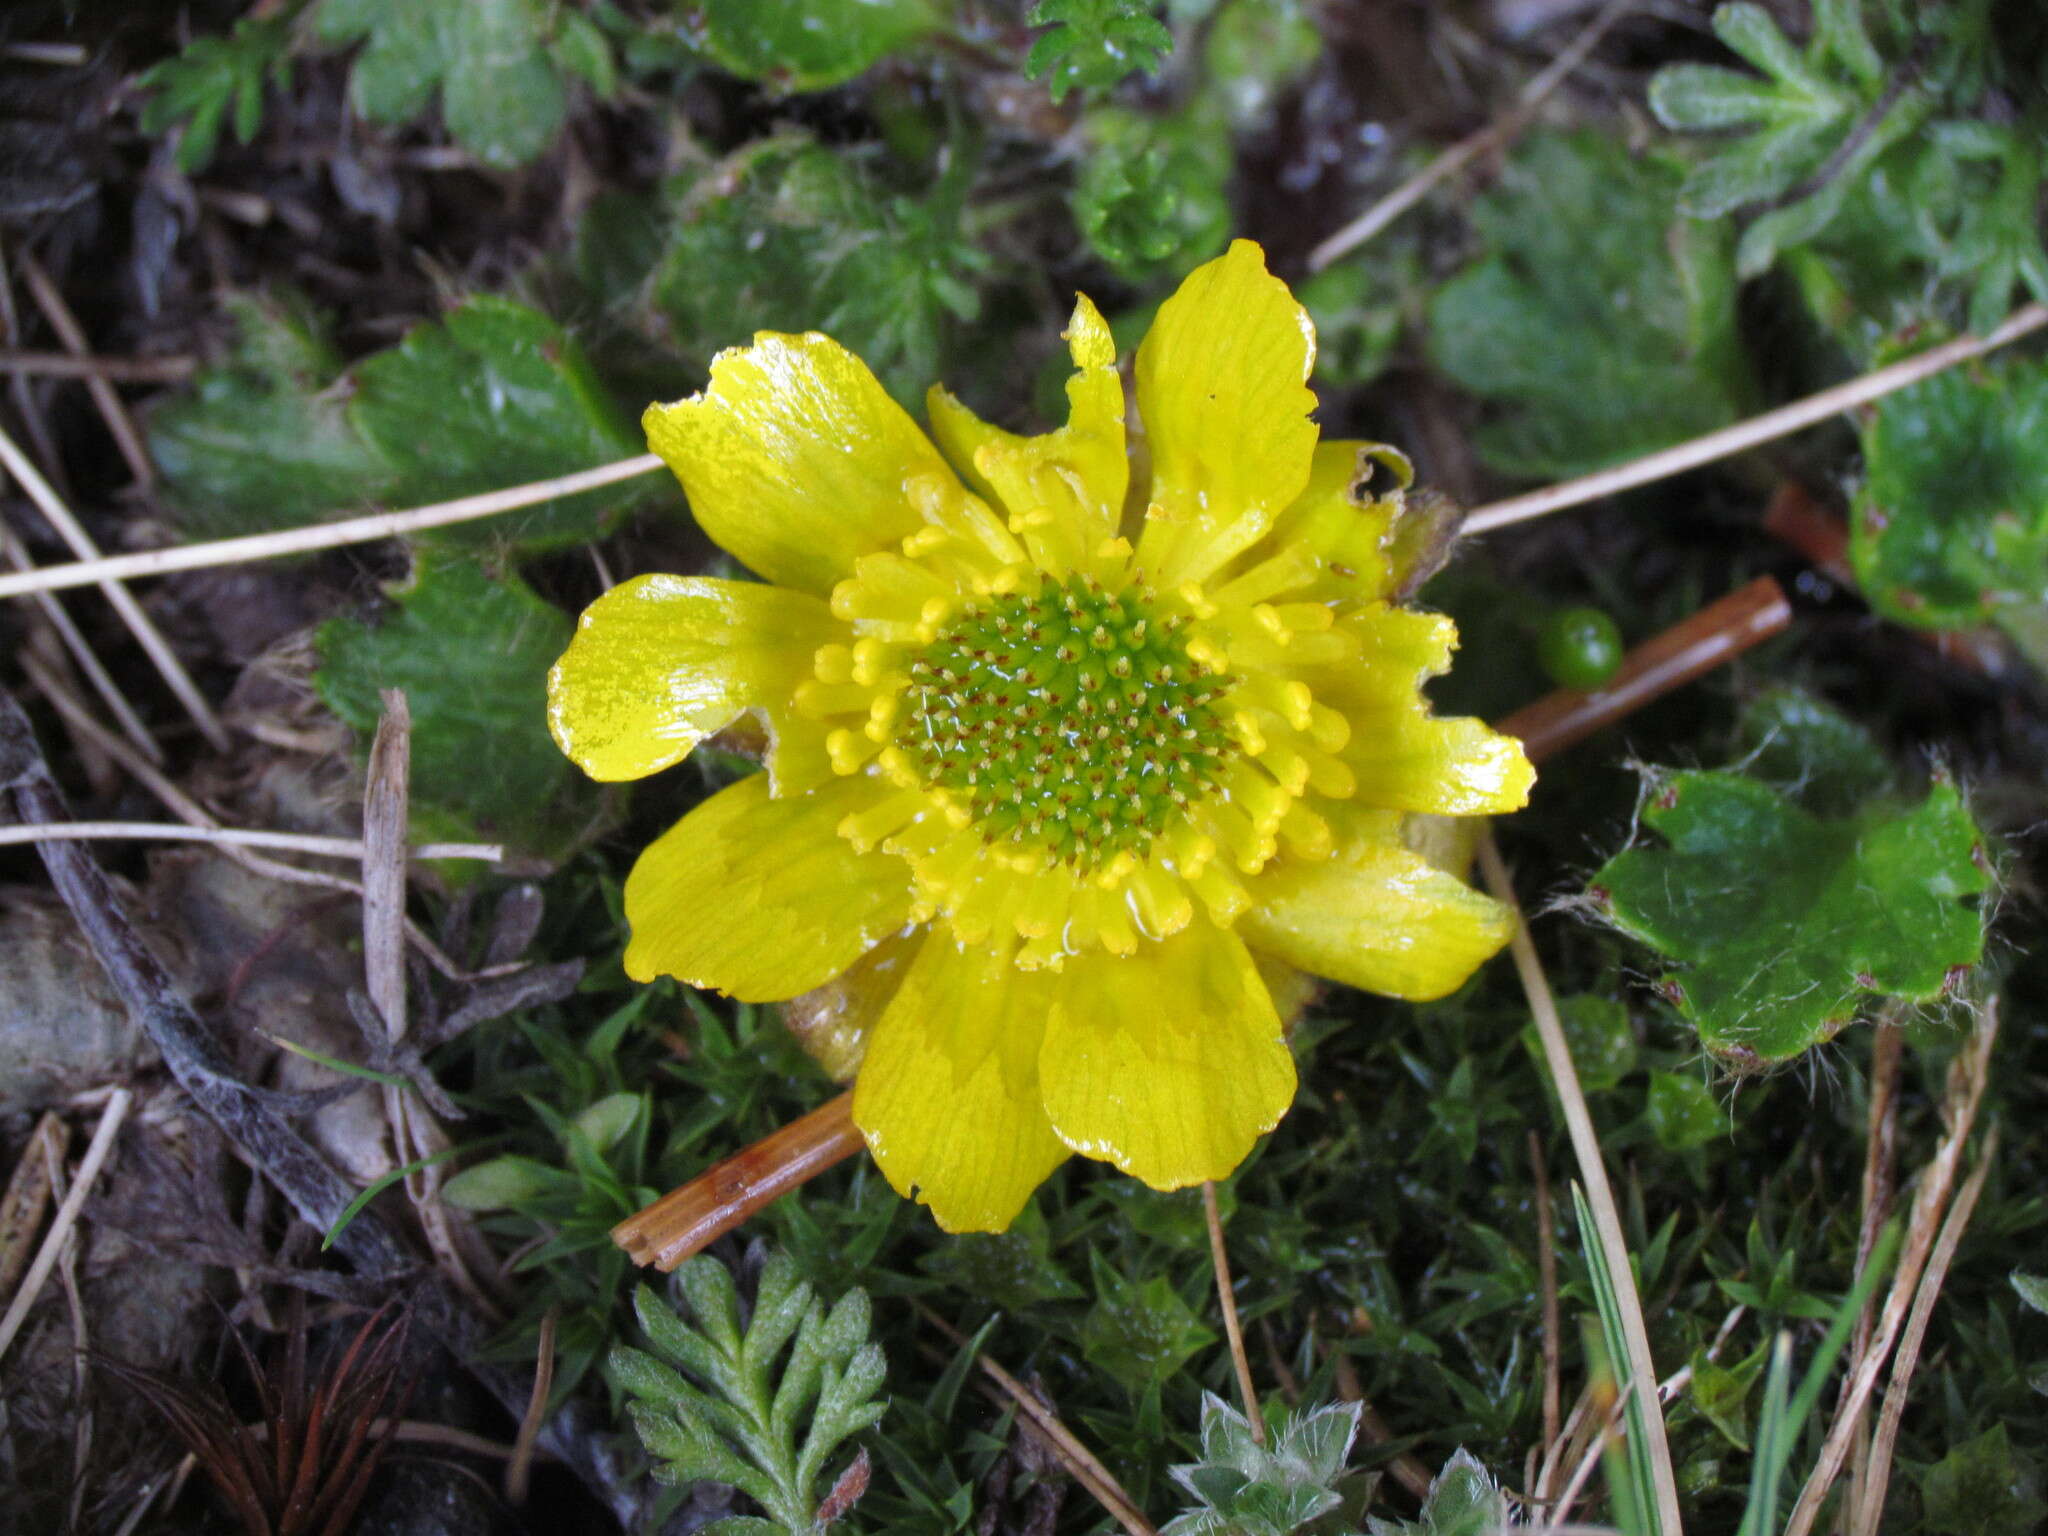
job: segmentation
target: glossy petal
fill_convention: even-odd
[[[1058,520],[1070,542],[1066,548],[1085,554],[1118,531],[1129,475],[1124,426],[1124,396],[1109,328],[1089,298],[1079,295],[1066,334],[1076,371],[1065,386],[1070,409],[1067,424],[1053,432],[1029,437],[1006,432],[979,419],[946,390],[935,386],[927,398],[931,427],[938,444],[980,493],[1002,506],[1014,519],[1027,520],[1042,510]]]
[[[1318,699],[1345,715],[1352,733],[1340,755],[1357,776],[1356,800],[1365,805],[1424,813],[1467,815],[1505,813],[1525,806],[1535,775],[1520,742],[1470,717],[1436,717],[1419,691],[1422,683],[1448,669],[1457,631],[1449,618],[1376,604],[1342,621],[1360,639],[1361,655],[1356,664],[1317,670],[1308,680]]]
[[[1384,598],[1396,583],[1389,537],[1400,503],[1386,491],[1406,488],[1413,475],[1405,457],[1385,445],[1356,441],[1326,441],[1316,444],[1307,486],[1277,517],[1267,549],[1298,540],[1309,547],[1321,570],[1312,585],[1289,594],[1291,600],[1362,602]]]
[[[1340,847],[1334,856],[1319,862],[1282,861],[1248,883],[1253,902],[1236,926],[1250,945],[1309,971],[1373,992],[1422,1002],[1451,993],[1509,940],[1513,919],[1509,909],[1435,866],[1402,844],[1399,814],[1354,812],[1340,819]]]
[[[835,831],[842,817],[871,803],[879,791],[868,778],[836,779],[810,794],[771,800],[765,778],[755,774],[714,795],[643,852],[625,883],[625,909],[633,933],[624,958],[627,974],[644,982],[662,973],[751,1002],[789,999],[838,975],[879,940],[906,924],[910,906],[908,874],[900,859],[859,853]]]
[[[1280,1019],[1244,943],[1233,933],[1199,921],[1173,938],[1145,944],[1127,958],[1096,951],[1070,958],[1059,974],[1059,1000],[1047,1024],[1040,1064],[1046,1110],[1060,1139],[1083,1154],[1107,1160],[1155,1188],[1170,1189],[1228,1175],[1291,1104],[1297,1078]]]
[[[635,779],[670,766],[747,709],[760,709],[772,731],[797,685],[811,675],[813,653],[842,631],[824,604],[810,596],[760,584],[651,574],[624,582],[599,598],[583,613],[571,645],[549,674],[549,725],[560,748],[592,777],[604,781]]]
[[[891,1003],[871,1032],[855,1089],[853,1115],[885,1176],[906,1198],[915,1193],[947,1231],[999,1231],[1008,1226],[1039,1183],[1068,1155],[1068,1149],[1053,1133],[1040,1099],[1038,1058],[1041,1034],[1059,988],[1052,973],[1019,973],[1003,957],[979,946],[964,950],[942,929],[928,936]]]
[[[778,584],[825,596],[862,555],[893,546],[925,522],[912,503],[917,481],[941,495],[963,495],[959,482],[909,416],[892,400],[862,361],[825,335],[760,333],[750,347],[728,349],[714,360],[707,389],[678,403],[650,406],[642,419],[650,446],[677,473],[699,523],[714,540],[753,570]]]
[[[1136,394],[1152,462],[1151,498],[1138,555],[1154,586],[1170,588],[1204,577],[1261,537],[1307,484],[1318,429],[1308,418],[1316,403],[1306,384],[1316,352],[1312,322],[1281,281],[1266,272],[1259,246],[1237,240],[1225,255],[1196,269],[1162,307],[1136,358]]]

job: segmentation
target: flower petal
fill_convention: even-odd
[[[1045,1107],[1060,1138],[1077,1152],[1107,1160],[1155,1188],[1170,1189],[1226,1176],[1287,1110],[1297,1081],[1279,1017],[1246,947],[1235,934],[1200,921],[1171,939],[1142,943],[1129,957],[1098,951],[1070,958],[1060,973],[1059,1002],[1047,1024],[1040,1061]]]
[[[751,1002],[787,999],[829,980],[908,919],[910,899],[907,871],[901,861],[883,854],[861,855],[835,830],[843,817],[873,802],[880,790],[869,778],[835,779],[810,794],[771,800],[764,775],[752,775],[711,797],[643,852],[624,885],[625,910],[632,932],[624,967],[633,979],[647,982],[662,973]]]
[[[1385,598],[1396,583],[1390,536],[1413,472],[1405,456],[1387,445],[1348,440],[1319,442],[1315,447],[1310,475],[1303,491],[1276,516],[1269,548],[1300,540],[1313,553],[1318,569],[1313,583],[1290,591],[1290,600],[1357,602]],[[1392,471],[1391,494],[1375,494],[1373,487]]]
[[[1452,993],[1509,939],[1513,922],[1511,910],[1431,864],[1401,843],[1401,817],[1395,813],[1355,813],[1345,820],[1337,853],[1321,862],[1281,861],[1248,883],[1252,903],[1236,925],[1248,943],[1304,969],[1371,992],[1420,1002]]]
[[[699,394],[675,403],[650,405],[642,420],[652,449],[669,463],[684,487],[697,520],[711,537],[750,568],[778,584],[825,596],[861,555],[895,545],[925,522],[913,503],[921,488],[963,495],[957,479],[909,416],[893,401],[861,360],[823,334],[787,335],[762,331],[750,347],[728,349],[712,361],[710,385]]]
[[[1058,986],[1052,973],[1020,973],[1000,954],[982,947],[962,949],[943,928],[930,934],[870,1037],[856,1084],[853,1113],[880,1168],[900,1194],[918,1197],[947,1231],[1001,1231],[1010,1224],[1038,1184],[1069,1154],[1048,1123],[1039,1092],[1038,1059],[1041,1034]]]
[[[549,674],[549,724],[565,753],[596,780],[613,781],[643,777],[680,761],[701,741],[750,708],[762,710],[773,729],[797,685],[811,675],[813,653],[843,631],[823,603],[809,596],[761,584],[669,575],[647,575],[614,586],[583,613],[570,646]]]
[[[933,437],[978,492],[1001,505],[1029,538],[1034,515],[1047,512],[1063,536],[1053,543],[1051,567],[1059,574],[1118,532],[1129,476],[1124,427],[1124,397],[1109,326],[1084,294],[1078,298],[1066,333],[1076,371],[1065,386],[1070,409],[1067,424],[1052,432],[1028,437],[1003,431],[981,420],[946,390],[935,385],[926,399]]]
[[[1495,731],[1475,717],[1435,717],[1420,690],[1423,683],[1447,670],[1457,639],[1455,624],[1445,616],[1374,604],[1340,621],[1361,643],[1358,662],[1304,674],[1317,699],[1344,715],[1352,732],[1340,755],[1357,777],[1356,800],[1365,805],[1423,813],[1466,815],[1506,813],[1525,806],[1535,775],[1519,740]]]
[[[1136,356],[1136,398],[1153,465],[1150,500],[1138,560],[1154,587],[1173,588],[1190,579],[1200,580],[1258,539],[1307,484],[1318,429],[1308,417],[1317,402],[1306,386],[1315,355],[1314,325],[1282,281],[1266,272],[1260,246],[1240,239],[1225,255],[1197,268],[1164,304]]]

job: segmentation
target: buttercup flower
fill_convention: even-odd
[[[856,357],[825,336],[765,334],[716,358],[704,392],[645,413],[650,443],[680,477],[700,526],[764,583],[659,575],[627,581],[592,604],[550,680],[550,722],[562,749],[597,779],[628,780],[664,769],[747,711],[767,727],[766,770],[715,794],[642,854],[625,887],[631,976],[669,975],[749,1001],[787,1000],[860,966],[855,1118],[886,1177],[951,1230],[1002,1230],[1053,1166],[1079,1151],[1165,1190],[1227,1175],[1288,1109],[1296,1078],[1274,992],[1292,993],[1303,971],[1407,999],[1443,996],[1507,941],[1509,915],[1410,847],[1412,817],[1503,813],[1524,804],[1533,775],[1519,744],[1474,720],[1433,718],[1418,687],[1447,666],[1456,631],[1448,619],[1392,606],[1387,536],[1400,495],[1365,501],[1352,489],[1368,459],[1406,471],[1393,450],[1319,439],[1310,417],[1314,328],[1254,245],[1240,240],[1164,303],[1135,360],[1141,450],[1132,454],[1110,330],[1085,296],[1072,312],[1067,425],[1032,438],[993,428],[935,387],[927,439]]]

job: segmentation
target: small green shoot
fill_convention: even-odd
[[[1047,78],[1050,93],[1056,102],[1077,88],[1085,95],[1104,95],[1132,73],[1154,71],[1173,47],[1173,35],[1144,0],[1041,0],[1029,17],[1033,25],[1051,28],[1034,41],[1023,67],[1027,78]]]
[[[1266,1446],[1254,1441],[1247,1417],[1214,1394],[1203,1393],[1201,1422],[1202,1456],[1199,1462],[1171,1468],[1171,1477],[1199,1503],[1164,1526],[1161,1536],[1288,1536],[1340,1507],[1344,1499],[1334,1486],[1346,1472],[1346,1460],[1358,1429],[1361,1404],[1337,1403],[1291,1412]]]

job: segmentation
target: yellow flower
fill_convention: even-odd
[[[1131,455],[1110,330],[1085,296],[1072,313],[1068,423],[1034,438],[993,428],[935,387],[927,438],[859,360],[826,336],[765,333],[714,360],[708,389],[645,414],[650,445],[676,470],[702,528],[766,583],[655,575],[626,582],[592,604],[550,680],[550,723],[562,748],[596,779],[633,779],[669,766],[746,711],[768,730],[767,771],[720,791],[644,852],[625,886],[631,976],[666,974],[751,1001],[788,1000],[861,965],[869,970],[854,1116],[885,1176],[950,1230],[1001,1230],[1069,1152],[1106,1160],[1161,1190],[1226,1176],[1290,1106],[1296,1075],[1273,994],[1308,972],[1404,999],[1444,996],[1507,941],[1508,913],[1410,848],[1412,816],[1478,816],[1521,807],[1534,775],[1518,743],[1473,720],[1433,718],[1418,688],[1449,665],[1451,621],[1391,605],[1386,535],[1400,495],[1363,503],[1351,491],[1365,452],[1406,470],[1393,450],[1319,440],[1310,414],[1314,327],[1254,244],[1240,240],[1164,303],[1136,358],[1136,405],[1148,454]]]

